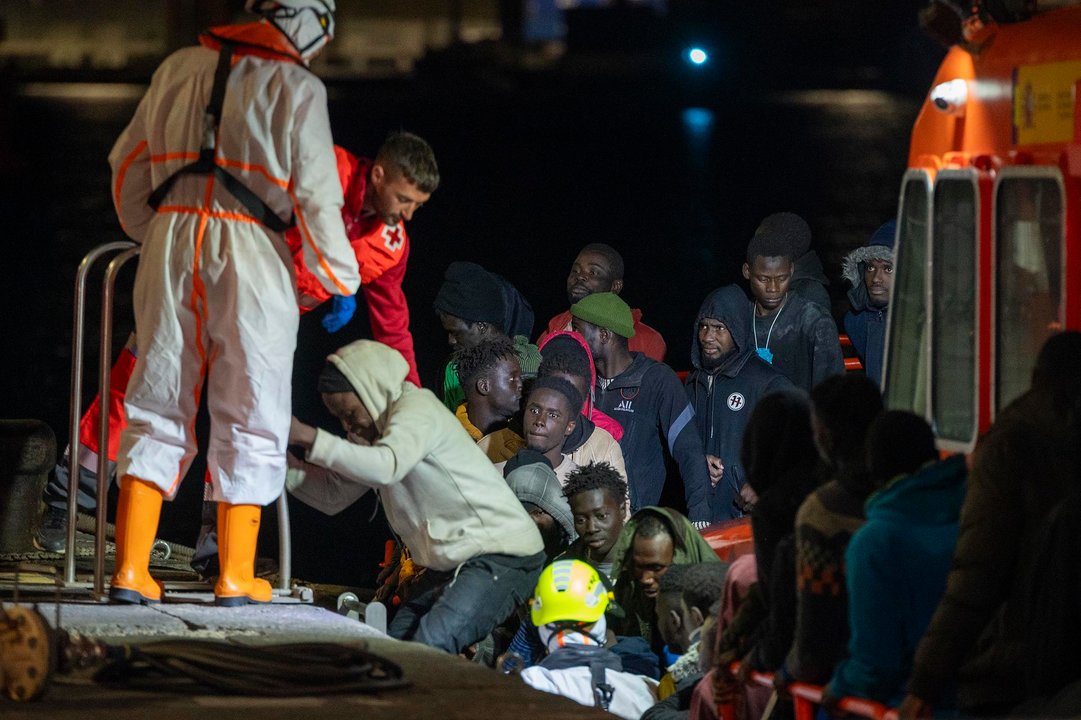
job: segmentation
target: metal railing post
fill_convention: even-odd
[[[287,491],[283,488],[282,493],[277,502],[278,518],[279,550],[279,589],[287,592],[291,590],[291,531],[288,506]]]
[[[94,594],[99,597],[104,596],[104,574],[106,539],[107,500],[109,479],[108,464],[109,449],[108,399],[110,395],[112,355],[113,297],[116,276],[123,265],[139,253],[139,247],[131,247],[113,258],[107,267],[102,288],[102,309],[99,366],[99,396],[102,409],[102,418],[99,424],[99,439],[95,541]]]
[[[83,338],[85,315],[85,301],[86,279],[92,264],[104,253],[136,247],[134,242],[127,241],[114,241],[94,248],[81,261],[76,274],[73,321],[71,383],[69,426],[69,469],[67,505],[67,533],[64,564],[64,582],[72,585],[75,581],[75,547],[79,469],[79,430],[82,412],[81,403],[83,364]]]

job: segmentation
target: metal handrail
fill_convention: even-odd
[[[113,258],[107,267],[102,288],[102,308],[99,365],[99,393],[101,412],[99,427],[98,470],[96,474],[97,490],[95,541],[94,594],[100,598],[105,596],[104,582],[105,548],[108,487],[110,474],[108,470],[109,442],[108,400],[111,389],[113,298],[116,277],[121,267],[133,257],[139,254],[140,248],[136,246],[128,249]],[[69,497],[73,494],[70,487],[71,481],[69,477]]]
[[[291,565],[291,530],[288,506],[287,491],[283,488],[277,503],[279,546],[279,589],[288,593],[292,590]]]
[[[72,356],[69,428],[69,469],[67,507],[67,541],[65,549],[64,583],[69,585],[75,583],[75,546],[78,490],[71,485],[79,478],[79,456],[78,449],[79,427],[82,415],[81,398],[83,367],[83,337],[85,318],[85,301],[86,279],[91,266],[101,256],[109,252],[134,248],[136,243],[129,241],[114,241],[94,248],[83,258],[76,273],[73,318]],[[106,361],[106,368],[111,364]]]

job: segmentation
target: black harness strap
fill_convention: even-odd
[[[257,220],[272,231],[282,233],[295,225],[295,216],[291,215],[288,221],[283,220],[260,198],[243,183],[216,163],[217,139],[227,82],[231,69],[231,61],[235,45],[223,41],[219,54],[210,101],[206,108],[204,119],[204,136],[198,159],[178,170],[170,176],[149,195],[148,204],[154,211],[159,208],[169,191],[180,177],[186,175],[212,175],[221,182],[224,188]]]
[[[606,671],[606,667],[602,662],[596,661],[592,661],[589,666],[591,677],[591,685],[594,696],[595,706],[607,712],[614,695],[614,687],[607,683]]]

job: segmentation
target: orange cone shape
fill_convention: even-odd
[[[219,558],[221,571],[214,590],[216,604],[220,606],[234,606],[252,603],[268,603],[272,598],[272,589],[267,581],[254,577],[254,567],[262,507],[258,505],[233,505],[222,502],[218,505],[217,525]]]
[[[163,590],[161,584],[152,578],[149,572],[150,553],[155,539],[163,501],[163,496],[158,486],[131,475],[125,475],[121,480],[115,527],[116,551],[116,564],[109,594],[110,600],[121,603],[144,604],[160,602]]]

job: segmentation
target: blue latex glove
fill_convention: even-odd
[[[321,323],[326,330],[331,333],[337,332],[345,326],[350,320],[354,314],[356,309],[356,300],[355,296],[342,296],[336,295],[332,297],[332,303],[331,310],[325,314],[322,319]]]

